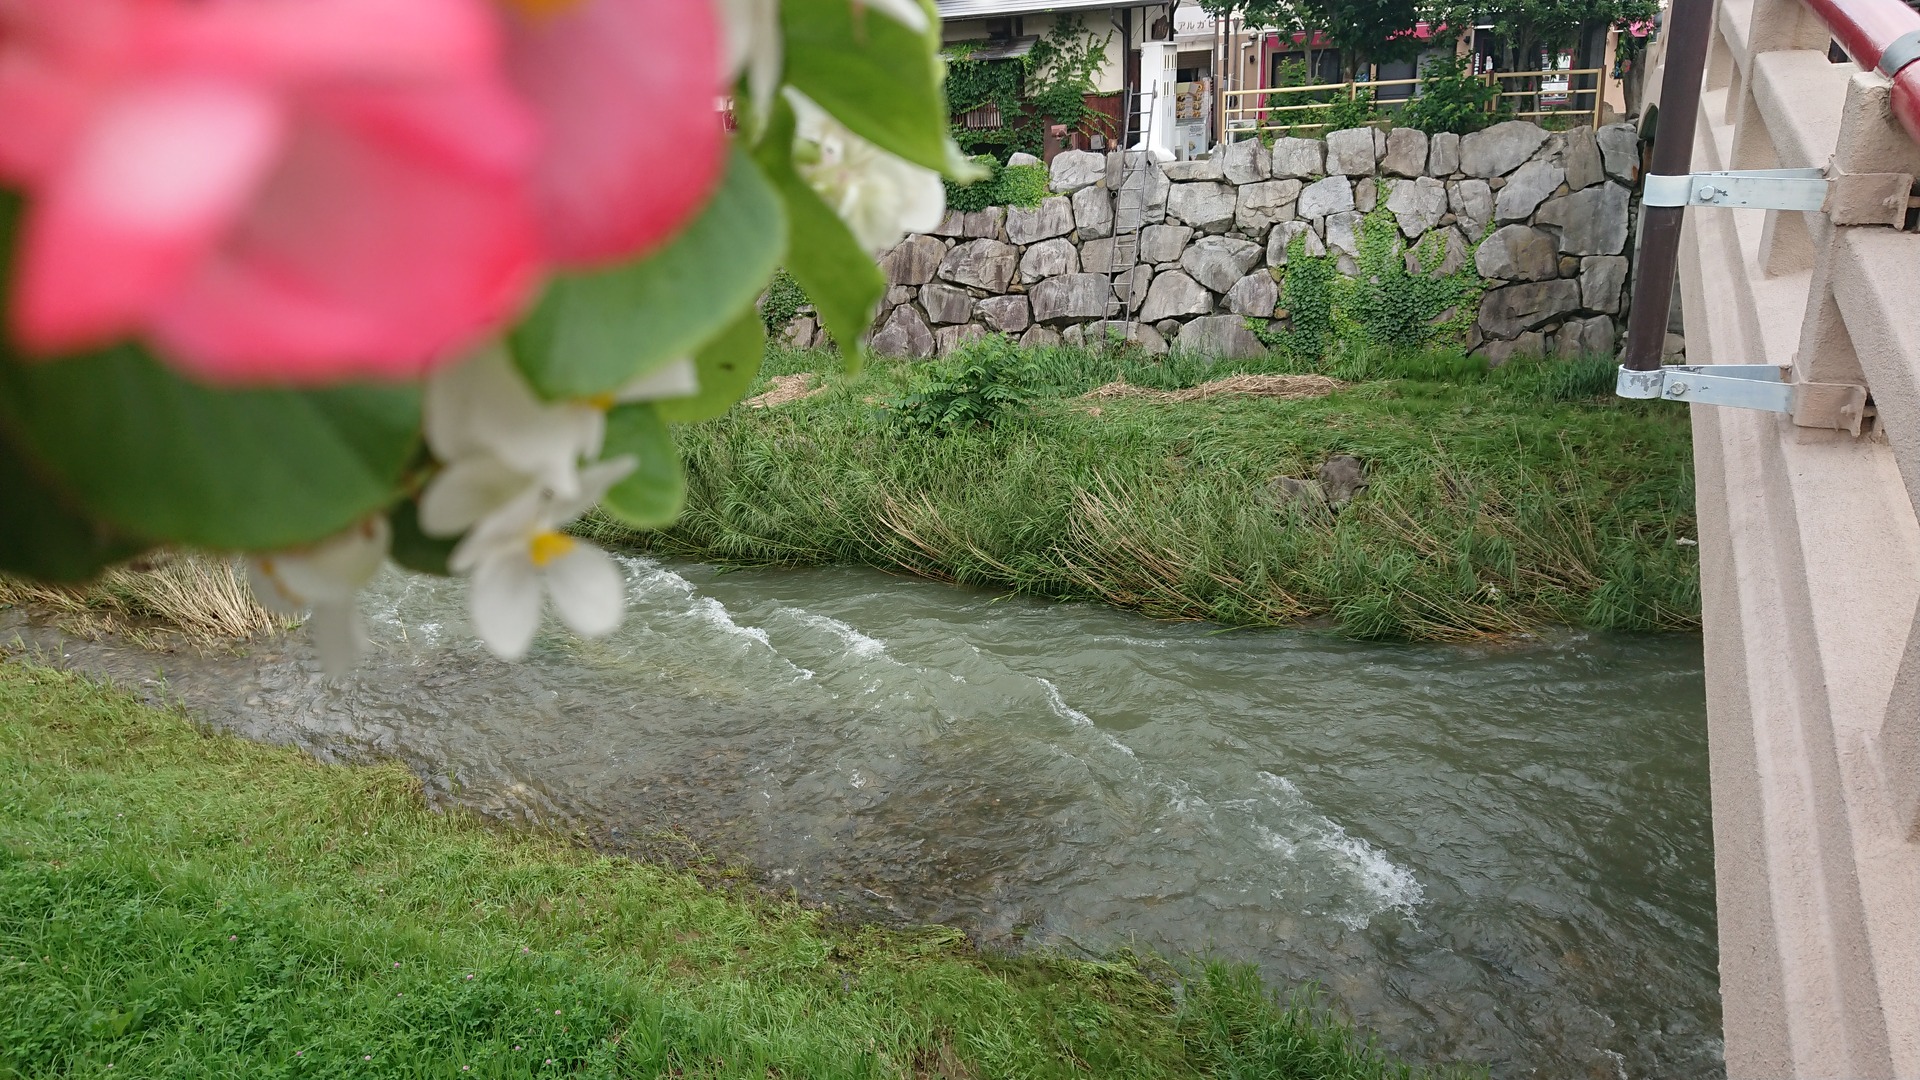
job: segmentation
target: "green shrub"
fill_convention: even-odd
[[[770,335],[788,324],[810,300],[798,282],[782,267],[776,270],[759,305],[760,315]]]
[[[994,335],[965,342],[946,360],[930,367],[926,381],[917,390],[890,403],[896,417],[910,428],[936,434],[947,434],[966,429],[992,426],[1012,414],[1023,413],[1033,396],[1038,372],[1032,360],[1007,337]]]
[[[942,182],[946,189],[947,205],[950,210],[960,212],[973,212],[994,204],[993,200],[1005,166],[992,155],[975,155],[971,160],[976,164],[987,170],[987,175],[968,184],[959,184],[943,177]]]
[[[1480,130],[1498,117],[1494,110],[1500,101],[1498,88],[1473,73],[1468,60],[1462,57],[1435,57],[1422,65],[1420,92],[1399,114],[1398,123],[1430,133],[1466,134]]]
[[[1471,249],[1460,267],[1448,275],[1435,274],[1446,253],[1446,231],[1432,230],[1413,246],[1411,255],[1418,272],[1409,272],[1406,247],[1399,239],[1392,213],[1381,206],[1361,220],[1356,275],[1349,277],[1337,272],[1337,255],[1306,256],[1303,234],[1292,241],[1281,289],[1281,305],[1289,313],[1290,329],[1275,330],[1254,326],[1254,334],[1267,344],[1302,359],[1318,359],[1343,351],[1401,351],[1457,343],[1471,326],[1484,285],[1473,266]]]
[[[996,183],[995,199],[990,205],[1036,207],[1049,195],[1050,174],[1045,164],[1027,164],[1007,167],[1001,171]]]
[[[1363,91],[1348,99],[1335,101],[1317,116],[1317,121],[1323,125],[1321,133],[1367,126],[1386,118],[1376,106],[1373,92]]]

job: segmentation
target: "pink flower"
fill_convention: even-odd
[[[490,335],[520,312],[546,268],[627,258],[663,241],[696,210],[719,178],[725,140],[713,102],[723,80],[717,27],[706,0],[310,0],[297,4],[234,0],[0,0],[0,183],[24,189],[30,201],[15,274],[12,335],[29,350],[47,355],[141,335],[182,368],[216,380],[318,383],[358,376],[412,378]]]

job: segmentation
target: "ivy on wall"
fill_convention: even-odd
[[[951,114],[956,118],[974,109],[991,106],[999,110],[1003,127],[979,130],[955,124],[952,129],[953,138],[969,154],[989,154],[1002,163],[1014,152],[1042,154],[1047,124],[1063,124],[1072,130],[1084,130],[1096,114],[1086,104],[1083,96],[1094,91],[1096,78],[1106,65],[1106,48],[1111,36],[1098,39],[1085,31],[1078,17],[1063,17],[1024,57],[982,61],[970,58],[980,43],[964,42],[947,46],[948,66],[945,87]]]
[[[1428,231],[1411,249],[1415,272],[1409,272],[1407,246],[1398,234],[1393,213],[1381,207],[1363,217],[1357,236],[1357,272],[1351,277],[1338,272],[1338,253],[1312,257],[1305,253],[1305,233],[1291,241],[1279,305],[1287,312],[1287,326],[1250,326],[1262,343],[1304,361],[1317,361],[1339,350],[1405,350],[1463,342],[1474,321],[1485,284],[1473,267],[1478,238],[1467,250],[1462,265],[1449,274],[1437,274],[1447,255],[1445,230]]]

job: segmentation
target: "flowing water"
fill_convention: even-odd
[[[1707,1077],[1721,1075],[1703,693],[1698,639],[1568,634],[1515,647],[1379,646],[1296,632],[1225,633],[1204,625],[1156,624],[1110,609],[1005,598],[851,569],[719,574],[705,567],[630,559],[628,624],[607,641],[544,637],[521,665],[491,661],[467,635],[462,585],[392,574],[376,587],[375,656],[351,679],[324,681],[301,646],[242,657],[162,657],[67,641],[68,661],[137,679],[157,677],[212,723],[338,760],[400,757],[439,795],[502,816],[567,823],[613,849],[652,852],[669,831],[754,865],[768,882],[860,916],[960,924],[981,940],[1099,951],[1125,945],[1256,962],[1275,981],[1321,980],[1340,1005],[1416,1060],[1490,1062],[1496,1077]]]

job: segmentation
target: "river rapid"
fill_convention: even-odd
[[[66,664],[165,693],[214,726],[343,762],[398,757],[424,778],[433,797],[500,817],[576,828],[605,848],[650,856],[685,835],[709,852],[751,864],[764,882],[861,918],[958,924],[987,945],[1039,944],[1092,953],[1124,946],[1253,962],[1280,984],[1314,979],[1390,1048],[1422,1062],[1490,1062],[1495,1077],[1716,1077],[1722,1075],[1701,651],[1697,637],[1564,634],[1503,646],[1386,646],[1296,631],[1226,632],[1204,624],[1161,624],[1097,606],[1048,604],[849,569],[720,573],[700,565],[629,558],[627,624],[602,642],[545,635],[518,666],[491,660],[466,631],[463,584],[389,573],[367,598],[376,650],[351,678],[326,680],[298,638],[231,657],[149,653],[122,644],[67,639],[7,612],[0,636],[63,651]]]

